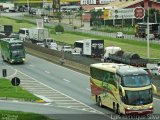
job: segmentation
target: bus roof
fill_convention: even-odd
[[[21,42],[22,44],[23,41],[18,40],[20,39],[14,38],[4,38],[0,40],[3,41],[10,43],[14,43]]]
[[[110,63],[98,63],[94,64],[91,64],[91,67],[94,67],[102,70],[111,72],[120,74],[121,75],[125,75],[123,76],[127,75],[136,74],[134,75],[139,74],[147,74],[147,73],[144,69],[136,67],[135,67],[128,65],[124,64]]]

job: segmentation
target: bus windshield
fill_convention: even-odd
[[[19,43],[13,43],[15,44],[11,44],[11,45],[10,48],[11,46],[11,51],[13,51],[23,49],[23,44]]]
[[[151,89],[146,89],[148,90],[134,91],[127,91],[126,89],[126,95],[124,100],[125,104],[130,105],[143,105],[148,104],[153,102],[152,92]]]
[[[127,76],[124,76],[122,80],[122,86],[127,87],[141,87],[146,86],[151,84],[151,81],[148,75],[131,75]]]

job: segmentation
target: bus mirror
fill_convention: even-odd
[[[156,86],[152,84],[152,92],[155,94],[157,94],[157,90]]]
[[[124,89],[121,85],[119,86],[122,92],[122,96],[125,97],[125,90]]]

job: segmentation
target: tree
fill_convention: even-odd
[[[93,24],[97,26],[101,26],[102,22],[101,24],[101,16],[103,15],[103,11],[100,9],[96,11],[95,10],[91,10],[90,12]]]
[[[69,24],[71,24],[71,18],[72,12],[71,11],[67,11],[66,15],[68,16],[69,20]]]
[[[149,22],[153,22],[154,23],[155,21],[159,22],[157,21],[160,21],[160,11],[159,11],[155,9],[151,8],[149,11]],[[146,9],[145,14],[145,18],[144,18],[147,23],[148,12]],[[155,20],[155,19],[156,19],[156,20]]]
[[[84,10],[82,9],[80,9],[77,14],[76,16],[80,16],[81,22],[81,28],[83,25],[83,16]]]
[[[57,11],[56,14],[60,24],[61,21],[62,19],[62,12],[61,11]]]

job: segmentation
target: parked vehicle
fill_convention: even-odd
[[[147,23],[138,23],[135,27],[135,37],[146,38],[147,34]],[[150,34],[154,34],[155,38],[160,38],[160,24],[158,23],[149,23],[149,27],[150,31],[149,30]]]
[[[154,34],[149,34],[149,40],[155,40],[155,38]],[[146,35],[145,39],[147,40],[148,35]]]
[[[44,24],[45,23],[49,23],[50,22],[48,16],[44,16],[43,19]]]
[[[8,62],[11,63],[23,63],[25,60],[25,51],[24,47],[23,42],[18,39],[12,38],[3,38],[3,40],[2,38],[0,42],[1,44],[1,55],[3,60]]]
[[[90,39],[84,39],[86,40],[76,41],[74,44],[74,52],[76,52],[86,56],[97,57],[102,57],[104,53],[104,40]]]
[[[124,34],[121,32],[117,32],[116,34],[116,38],[124,38]]]

